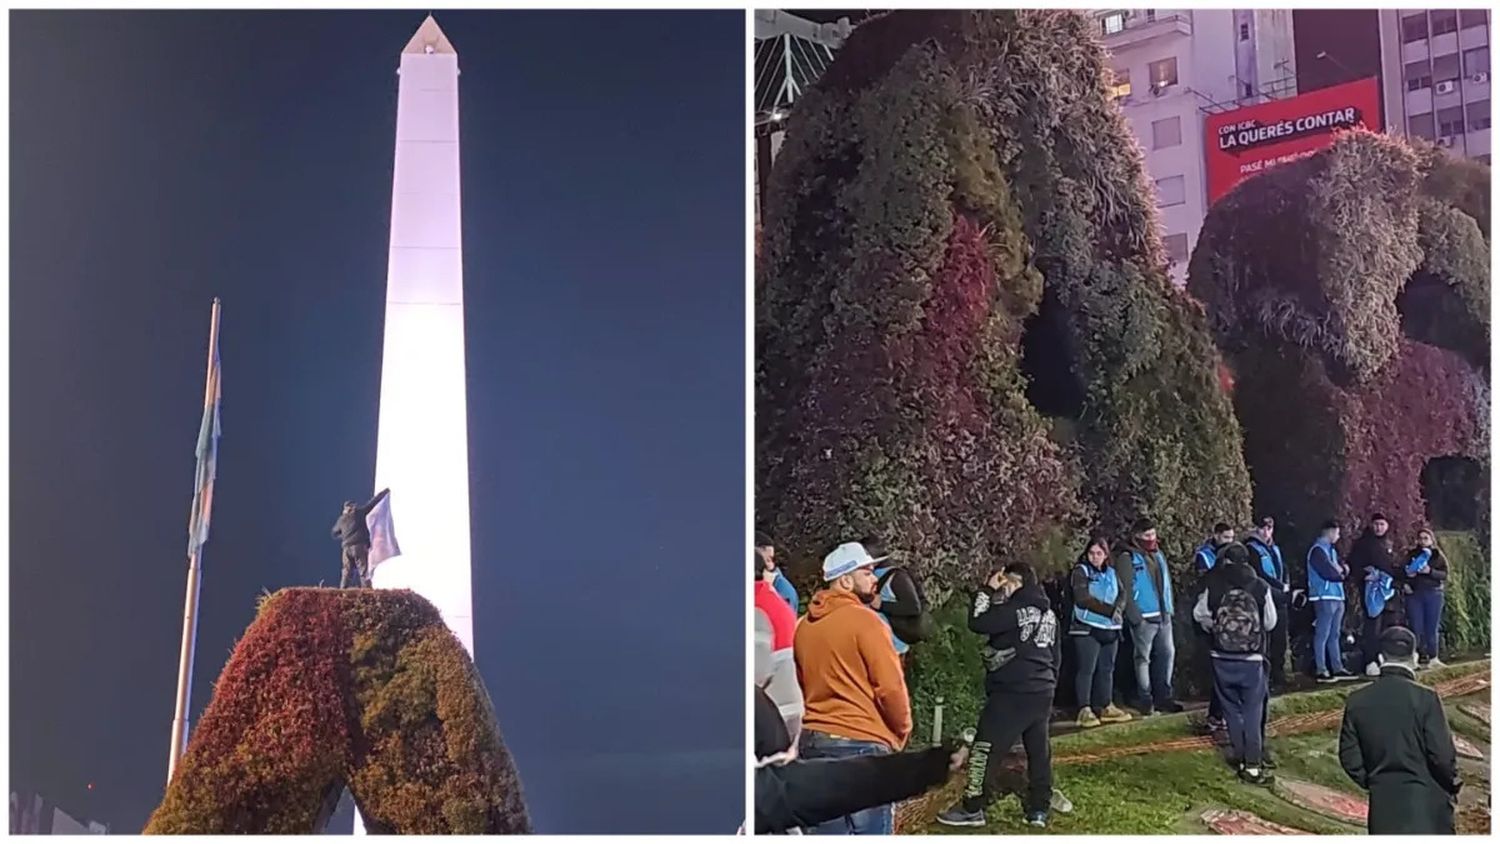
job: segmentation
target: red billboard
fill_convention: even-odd
[[[1374,77],[1322,89],[1290,98],[1277,100],[1210,115],[1206,118],[1204,132],[1208,198],[1210,205],[1245,179],[1276,166],[1304,157],[1331,144],[1337,132],[1357,127],[1380,131],[1380,88]]]

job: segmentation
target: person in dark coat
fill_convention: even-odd
[[[1435,533],[1430,528],[1424,528],[1418,532],[1418,545],[1407,553],[1401,573],[1411,590],[1406,603],[1409,624],[1416,637],[1420,666],[1424,668],[1440,668],[1445,665],[1438,659],[1441,620],[1448,569],[1448,562],[1437,542]]]
[[[368,561],[371,539],[366,518],[375,505],[387,494],[388,489],[377,495],[362,507],[353,501],[346,501],[341,512],[331,531],[332,538],[341,541],[342,557],[342,568],[340,588],[349,588],[352,580],[357,579],[359,587],[369,588],[371,584]]]
[[[756,765],[753,828],[757,834],[778,834],[801,828],[808,828],[867,809],[908,799],[946,782],[950,775],[961,769],[969,757],[967,748],[947,746],[920,751],[830,759],[796,759],[791,740],[778,706],[759,688],[754,688]]]
[[[986,701],[980,717],[972,756],[969,760],[968,781],[961,801],[938,815],[937,822],[951,826],[984,826],[984,811],[996,793],[1005,753],[1020,739],[1026,752],[1028,788],[1023,803],[1028,825],[1045,828],[1053,798],[1049,722],[1061,661],[1061,637],[1057,618],[1033,568],[1023,563],[1012,563],[993,573],[975,594],[969,621],[970,630],[987,637],[984,653]]]
[[[1339,761],[1354,783],[1369,791],[1368,833],[1374,834],[1455,834],[1454,808],[1462,783],[1458,775],[1456,750],[1438,693],[1416,682],[1416,636],[1405,627],[1391,627],[1382,633],[1380,655],[1383,662],[1380,679],[1347,697],[1339,739]]]
[[[1361,663],[1367,676],[1379,676],[1378,654],[1380,634],[1388,627],[1397,624],[1397,591],[1394,582],[1397,566],[1395,545],[1389,522],[1382,513],[1371,514],[1369,525],[1355,543],[1348,557],[1354,581],[1360,585],[1359,598],[1363,609],[1360,641]]]

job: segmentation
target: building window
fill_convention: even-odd
[[[1254,95],[1254,90],[1251,83],[1243,83],[1243,94],[1244,98],[1252,98]]]
[[[1433,83],[1432,70],[1429,62],[1424,60],[1406,65],[1403,74],[1406,79],[1408,91],[1415,91],[1431,87]]]
[[[1239,41],[1248,41],[1250,36],[1250,29],[1248,24],[1244,23],[1239,25]]]
[[[1481,47],[1465,51],[1463,57],[1464,73],[1471,78],[1480,73],[1488,73],[1490,65],[1489,47]]]
[[[1466,106],[1468,123],[1469,131],[1479,131],[1491,128],[1491,120],[1490,101],[1487,100],[1472,102]]]
[[[1488,22],[1488,12],[1484,9],[1463,9],[1459,11],[1460,24],[1464,28],[1479,26],[1485,26]]]
[[[1155,181],[1159,206],[1166,207],[1185,204],[1185,176],[1173,176]]]
[[[1432,36],[1455,32],[1459,29],[1456,10],[1435,10],[1430,11],[1431,19],[1431,32]]]
[[[1415,15],[1401,17],[1402,43],[1408,43],[1423,40],[1428,37],[1428,26],[1426,13],[1422,12]]]
[[[1175,265],[1186,261],[1188,257],[1188,237],[1186,233],[1168,234],[1163,241],[1169,261]]]
[[[1152,125],[1153,151],[1177,146],[1181,144],[1181,118],[1175,117],[1154,121]]]
[[[1408,132],[1411,136],[1431,140],[1435,138],[1434,123],[1434,115],[1430,112],[1411,116],[1408,120]]]
[[[1440,109],[1437,113],[1438,133],[1439,137],[1451,137],[1465,134],[1465,116],[1463,107],[1459,106]]]
[[[1112,35],[1124,31],[1126,14],[1123,10],[1106,14],[1101,19],[1101,24],[1103,35]]]
[[[1160,90],[1178,84],[1177,61],[1175,57],[1171,57],[1154,62],[1151,62],[1148,68],[1149,77],[1153,89]]]
[[[1145,22],[1149,23],[1156,21],[1156,9],[1144,9],[1144,14]]]
[[[1106,68],[1106,75],[1105,80],[1109,96],[1113,99],[1120,99],[1130,96],[1131,92],[1130,74],[1128,69],[1120,69]]]
[[[1452,53],[1434,58],[1432,62],[1432,76],[1434,84],[1440,84],[1444,82],[1451,82],[1457,80],[1460,75],[1460,61],[1458,53]]]

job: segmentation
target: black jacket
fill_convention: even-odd
[[[1443,589],[1448,576],[1448,563],[1445,556],[1441,550],[1434,547],[1427,563],[1431,573],[1414,575],[1409,577],[1405,575],[1405,567],[1421,553],[1422,548],[1414,548],[1407,552],[1403,558],[1401,571],[1395,573],[1398,578],[1405,578],[1415,592],[1434,589]]]
[[[366,520],[368,515],[378,502],[390,492],[386,488],[364,505],[349,513],[341,513],[331,530],[332,538],[340,540],[343,547],[370,546],[371,540]]]
[[[974,596],[969,622],[971,631],[988,637],[983,656],[986,667],[985,687],[987,693],[1000,692],[1018,694],[1054,694],[1061,662],[1061,630],[1046,593],[1039,585],[1024,586],[1002,602],[997,600],[996,592],[985,585]]]
[[[1416,682],[1413,674],[1403,667],[1387,665],[1376,682],[1348,695],[1339,740],[1339,755],[1342,766],[1354,782],[1369,791],[1368,833],[1372,834],[1454,834],[1454,804],[1461,785],[1457,771],[1456,750],[1438,694]]]
[[[1355,542],[1348,559],[1352,571],[1358,575],[1357,580],[1362,583],[1364,572],[1373,567],[1393,576],[1397,576],[1395,547],[1390,531],[1383,537],[1376,536],[1372,530],[1367,529]]]
[[[782,833],[798,827],[809,827],[868,808],[905,800],[946,782],[953,748],[940,747],[922,751],[832,759],[782,761],[775,758],[789,749],[791,743],[777,706],[759,688],[755,688],[755,751],[757,759],[753,829],[760,834]]]

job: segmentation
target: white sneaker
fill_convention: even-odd
[[[1380,676],[1381,670],[1379,664],[1375,662],[1371,662],[1366,666],[1365,671],[1366,676],[1372,677],[1376,677]]]
[[[1054,788],[1050,802],[1050,809],[1060,814],[1071,814],[1074,810],[1074,805],[1061,791]]]
[[[1428,666],[1431,669],[1439,669],[1447,667],[1442,661],[1435,657],[1429,661]]]

